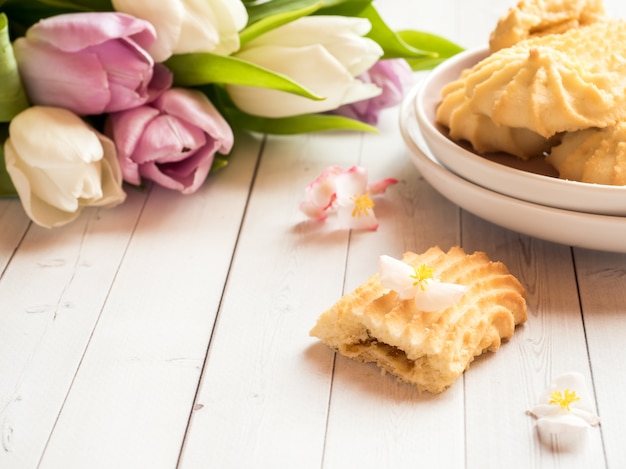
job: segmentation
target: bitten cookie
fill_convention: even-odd
[[[517,325],[526,322],[527,314],[524,288],[502,263],[491,261],[485,253],[477,252],[468,255],[461,247],[453,247],[446,253],[438,247],[434,247],[422,254],[406,253],[402,262],[408,265],[419,294],[433,287],[433,283],[420,283],[421,272],[429,272],[434,283],[462,286],[464,293],[449,306],[433,310],[419,309],[414,298],[407,298],[407,291],[396,291],[382,285],[380,272],[375,274],[354,291],[346,295],[321,315],[310,334],[347,357],[366,362],[374,362],[382,369],[415,386],[421,391],[440,393],[450,386],[467,369],[474,358],[484,352],[498,350],[502,341],[511,338]],[[442,299],[428,300],[431,305],[441,304]]]

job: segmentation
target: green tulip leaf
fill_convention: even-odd
[[[323,15],[331,15],[355,17],[361,16],[366,8],[367,8],[372,4],[372,0],[329,0],[324,2],[324,7],[317,13]]]
[[[333,8],[339,5],[347,4],[352,5],[343,11],[347,12],[346,16],[355,16],[354,11],[361,11],[363,3],[371,3],[372,0],[271,0],[262,2],[255,1],[244,2],[248,13],[248,26],[266,18],[291,12],[313,8]],[[357,3],[359,7],[353,7]]]
[[[329,114],[309,114],[280,118],[271,118],[252,115],[244,112],[235,106],[225,89],[221,86],[212,85],[199,88],[219,110],[232,127],[244,130],[261,133],[283,135],[335,130],[346,130],[377,133],[379,129],[368,124],[342,116]]]
[[[13,197],[17,196],[17,193],[9,175],[7,171],[4,156],[4,143],[8,137],[8,124],[0,124],[0,197]]]
[[[212,173],[214,173],[225,167],[229,164],[229,159],[221,155],[215,155],[210,171]]]
[[[402,37],[388,27],[375,8],[370,5],[363,10],[360,16],[369,20],[372,25],[372,29],[367,36],[377,42],[383,48],[384,52],[383,59],[398,58],[412,59],[436,58],[436,53],[427,48],[417,48],[405,42]]]
[[[275,28],[291,22],[299,18],[310,15],[322,6],[322,2],[318,0],[310,5],[297,9],[293,9],[283,12],[275,13],[270,16],[266,16],[251,24],[240,33],[240,44],[243,46],[253,39]]]
[[[341,2],[334,6],[318,10],[317,14],[329,14],[361,17],[369,20],[372,26],[371,32],[366,36],[377,42],[384,50],[383,59],[404,58],[408,60],[415,69],[428,69],[439,63],[446,58],[461,50],[460,47],[438,36],[417,31],[410,31],[396,32],[389,28],[376,9],[369,0],[350,0]]]
[[[174,82],[176,86],[197,86],[214,83],[259,87],[273,89],[290,93],[315,100],[323,100],[324,98],[309,90],[288,77],[251,63],[231,56],[224,56],[208,53],[192,53],[173,56],[164,63],[174,74]]]
[[[13,117],[29,106],[25,92],[21,82],[9,35],[7,17],[4,13],[0,13],[0,122],[7,122],[11,121]]]
[[[359,121],[341,116],[328,114],[310,114],[281,118],[267,118],[250,115],[234,109],[227,112],[228,117],[236,123],[238,127],[252,131],[266,134],[287,135],[315,132],[339,130],[346,130],[377,133],[379,131],[374,127]]]
[[[4,0],[0,5],[2,9],[11,20],[11,27],[23,34],[27,28],[42,19],[61,14],[94,11],[113,11],[111,0]]]
[[[62,8],[74,9],[78,11],[114,11],[111,0],[39,0],[41,3]]]
[[[446,39],[436,35],[424,32],[412,30],[403,30],[397,32],[400,38],[406,43],[414,47],[429,50],[437,53],[437,57],[433,58],[422,58],[418,59],[406,58],[414,71],[430,70],[440,63],[464,50],[462,47]]]

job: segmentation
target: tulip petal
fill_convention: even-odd
[[[209,51],[215,54],[228,55],[239,49],[239,36],[238,31],[245,27],[247,20],[247,12],[243,4],[238,1],[210,0],[184,0],[185,10],[183,21],[184,25],[181,31],[179,41],[174,50],[175,54]]]
[[[96,135],[79,117],[64,109],[34,106],[27,109],[13,119],[9,128],[10,138],[14,147],[21,157],[28,165],[46,170],[56,168],[64,169],[79,164],[99,161],[103,155],[103,151]],[[49,144],[54,141],[54,145]]]
[[[120,165],[118,163],[115,145],[113,141],[104,135],[98,134],[98,137],[103,149],[103,157],[101,161],[101,172],[102,194],[101,199],[92,201],[91,205],[110,208],[119,205],[127,198],[122,186],[123,179]]]
[[[288,48],[280,46],[266,46],[243,51],[237,54],[238,58],[251,61],[261,66],[286,75],[325,99],[321,101],[316,101],[274,90],[237,86],[228,86],[227,89],[232,99],[239,108],[248,113],[268,117],[284,117],[294,115],[322,112],[335,109],[345,103],[368,98],[380,94],[381,90],[374,85],[357,82],[341,63],[321,45],[312,45],[300,48]]]
[[[252,40],[246,44],[246,48],[270,45],[279,45],[298,48],[318,43],[331,43],[351,35],[363,36],[371,30],[371,23],[366,19],[354,17],[340,16],[316,15],[303,17],[272,30]]]
[[[215,152],[215,148],[207,145],[190,157],[175,163],[166,163],[162,164],[155,161],[149,162],[140,166],[140,171],[143,176],[154,181],[160,185],[170,189],[179,191],[184,194],[190,194],[196,191],[202,185],[209,173],[213,160]]]
[[[219,143],[216,151],[225,154],[229,153],[234,143],[234,136],[231,128],[218,111],[203,93],[193,90],[178,88],[174,88],[161,95],[152,105],[158,109],[200,128]]]
[[[5,154],[7,169],[26,212],[37,224],[46,227],[60,226],[76,218],[85,205],[112,205],[124,201],[125,195],[121,189],[121,178],[115,178],[115,173],[119,174],[114,150],[110,145],[106,151],[106,165],[103,159],[105,152],[98,133],[85,124],[79,117],[64,109],[35,106],[22,112],[12,120],[9,130],[11,135],[5,144]],[[39,131],[33,132],[33,127]]]
[[[156,117],[145,127],[133,154],[133,160],[140,165],[150,162],[166,163],[179,161],[191,157],[198,149],[203,147],[206,143],[205,133],[198,127],[181,120],[174,116],[162,114]]]
[[[26,34],[27,39],[44,42],[66,52],[77,52],[87,47],[101,44],[111,39],[122,37],[130,37],[141,47],[145,49],[155,41],[156,33],[152,25],[147,21],[125,14],[113,12],[89,12],[57,15],[42,20],[31,27]]]
[[[240,40],[239,33],[246,25],[248,21],[248,14],[245,6],[241,1],[221,0],[213,0],[212,4],[215,17],[220,19],[216,22],[220,36],[220,41],[213,53],[224,55],[228,55],[238,50],[240,46]]]
[[[381,88],[371,83],[365,83],[358,79],[354,79],[350,86],[346,88],[344,96],[342,100],[342,104],[348,104],[373,98],[379,96],[382,92]]]
[[[148,96],[148,86],[152,78],[153,72],[152,58],[143,50],[139,48],[131,41],[127,39],[121,38],[116,41],[111,41],[104,46],[92,47],[80,53],[92,53],[97,56],[107,74],[111,98],[105,109],[106,112],[116,112],[134,107],[143,103]]]
[[[340,41],[328,42],[321,42],[324,46],[339,62],[343,64],[352,76],[356,76],[370,69],[379,59],[383,54],[382,48],[375,42],[370,39],[356,36],[348,36]]]
[[[132,184],[137,185],[141,184],[141,178],[138,165],[133,159],[134,152],[138,145],[145,129],[153,119],[154,119],[160,114],[157,109],[147,106],[142,106],[130,110],[111,114],[107,120],[105,128],[106,134],[115,141],[117,149],[118,160],[120,165],[124,180]]]
[[[376,63],[383,54],[383,50],[375,41],[363,37],[371,28],[370,22],[362,18],[317,15],[304,17],[268,32],[251,41],[246,46],[246,50],[261,46],[282,46],[292,48],[301,48],[316,44],[323,46],[328,51],[354,76],[364,72]]]
[[[185,6],[183,20],[184,26],[181,31],[176,49],[176,53],[185,53],[201,51],[214,51],[220,40],[220,38],[217,28],[219,21],[212,9],[212,2],[204,0],[184,0]]]
[[[36,45],[23,38],[19,38],[14,43],[14,50],[18,63],[21,76],[28,95],[32,102],[39,105],[63,107],[78,114],[99,114],[103,112],[111,97],[106,72],[95,54],[81,52],[67,54],[45,45]],[[75,73],[66,73],[72,69]]]
[[[112,114],[106,122],[107,134],[115,140],[124,177],[129,182],[138,183],[142,177],[150,179],[163,186],[187,194],[195,192],[202,184],[210,171],[216,152],[230,152],[234,139],[231,128],[209,101],[205,95],[197,91],[178,89],[169,89],[153,102],[135,109]]]
[[[153,25],[158,34],[155,42],[146,48],[156,62],[162,62],[171,56],[179,40],[182,28],[184,13],[184,9],[182,3],[178,1],[173,1],[159,2],[148,0],[112,0],[113,7],[116,11],[123,12],[146,21]]]
[[[78,198],[97,198],[101,196],[99,185],[100,175],[93,163],[101,160],[103,151],[96,134],[89,129],[80,118],[63,109],[34,107],[26,110],[14,118],[9,127],[11,147],[20,158],[14,157],[15,163],[31,182],[30,191],[49,204],[63,211],[75,211],[78,207]],[[39,128],[39,132],[32,132],[32,128]],[[48,142],[55,142],[52,146]]]
[[[15,149],[10,140],[6,140],[4,148],[5,152],[5,159],[7,170],[16,189],[23,207],[28,216],[42,226],[48,228],[59,226],[72,221],[79,216],[79,211],[66,211],[56,208],[40,198],[33,192],[29,172],[19,161]],[[34,184],[38,184],[35,179]]]

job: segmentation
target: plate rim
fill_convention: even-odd
[[[508,196],[551,207],[575,211],[605,215],[626,215],[626,186],[617,186],[601,184],[593,184],[563,179],[535,173],[512,167],[487,159],[455,143],[439,131],[432,120],[428,110],[423,107],[427,91],[434,86],[439,90],[447,83],[433,84],[442,74],[459,67],[459,64],[487,53],[487,47],[481,47],[466,50],[447,60],[431,71],[421,82],[416,84],[411,91],[413,95],[416,118],[421,129],[425,143],[431,153],[438,155],[428,138],[437,139],[440,145],[446,145],[465,156],[469,162],[471,175],[438,159],[439,163],[463,178]],[[511,185],[504,187],[499,180],[495,179],[477,177],[473,174],[479,172],[479,168],[491,174],[497,173],[508,178],[513,178],[518,187],[509,193]],[[543,187],[542,196],[535,196],[530,185],[537,184]],[[551,197],[547,200],[542,199],[549,191]],[[605,205],[598,204],[598,198],[602,202],[611,202]],[[580,194],[587,194],[587,198]]]
[[[626,253],[626,217],[621,216],[579,212],[533,203],[493,191],[460,177],[440,164],[427,147],[423,148],[414,140],[412,132],[421,134],[421,129],[416,125],[410,130],[411,114],[414,110],[412,104],[416,92],[414,88],[405,98],[400,106],[399,119],[401,135],[410,152],[411,161],[427,182],[444,197],[461,208],[487,221],[519,233],[559,244],[602,251]],[[522,211],[527,215],[549,218],[555,228],[551,231],[542,230],[539,223],[521,225],[517,216],[504,220],[493,211],[476,209],[476,204],[469,204],[467,197],[455,196],[451,188],[460,186],[485,201],[495,202],[502,207],[508,205],[507,210],[512,208],[518,212]],[[591,232],[595,235],[590,237],[582,232]],[[438,180],[446,180],[446,184],[441,184]],[[583,228],[579,230],[571,228]]]

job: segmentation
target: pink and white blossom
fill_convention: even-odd
[[[582,374],[575,372],[569,372],[558,376],[552,381],[540,397],[539,403],[532,408],[529,413],[537,419],[536,427],[541,439],[550,445],[556,441],[562,446],[573,446],[580,443],[590,427],[599,425],[600,420],[595,412],[592,398],[587,388]]]
[[[300,208],[308,217],[320,220],[326,220],[329,211],[335,211],[340,227],[344,229],[355,229],[376,230],[379,225],[374,212],[374,203],[370,195],[384,194],[389,186],[397,183],[397,179],[387,178],[368,185],[368,174],[365,168],[358,166],[354,166],[347,170],[343,170],[340,166],[333,165],[326,168],[306,189],[306,200],[301,203]]]
[[[427,266],[414,267],[402,261],[383,254],[379,259],[379,267],[380,281],[383,287],[396,291],[399,300],[413,300],[416,307],[419,311],[428,312],[440,311],[448,308],[459,302],[468,289],[467,286],[457,284],[442,282],[434,276],[432,270]]]

